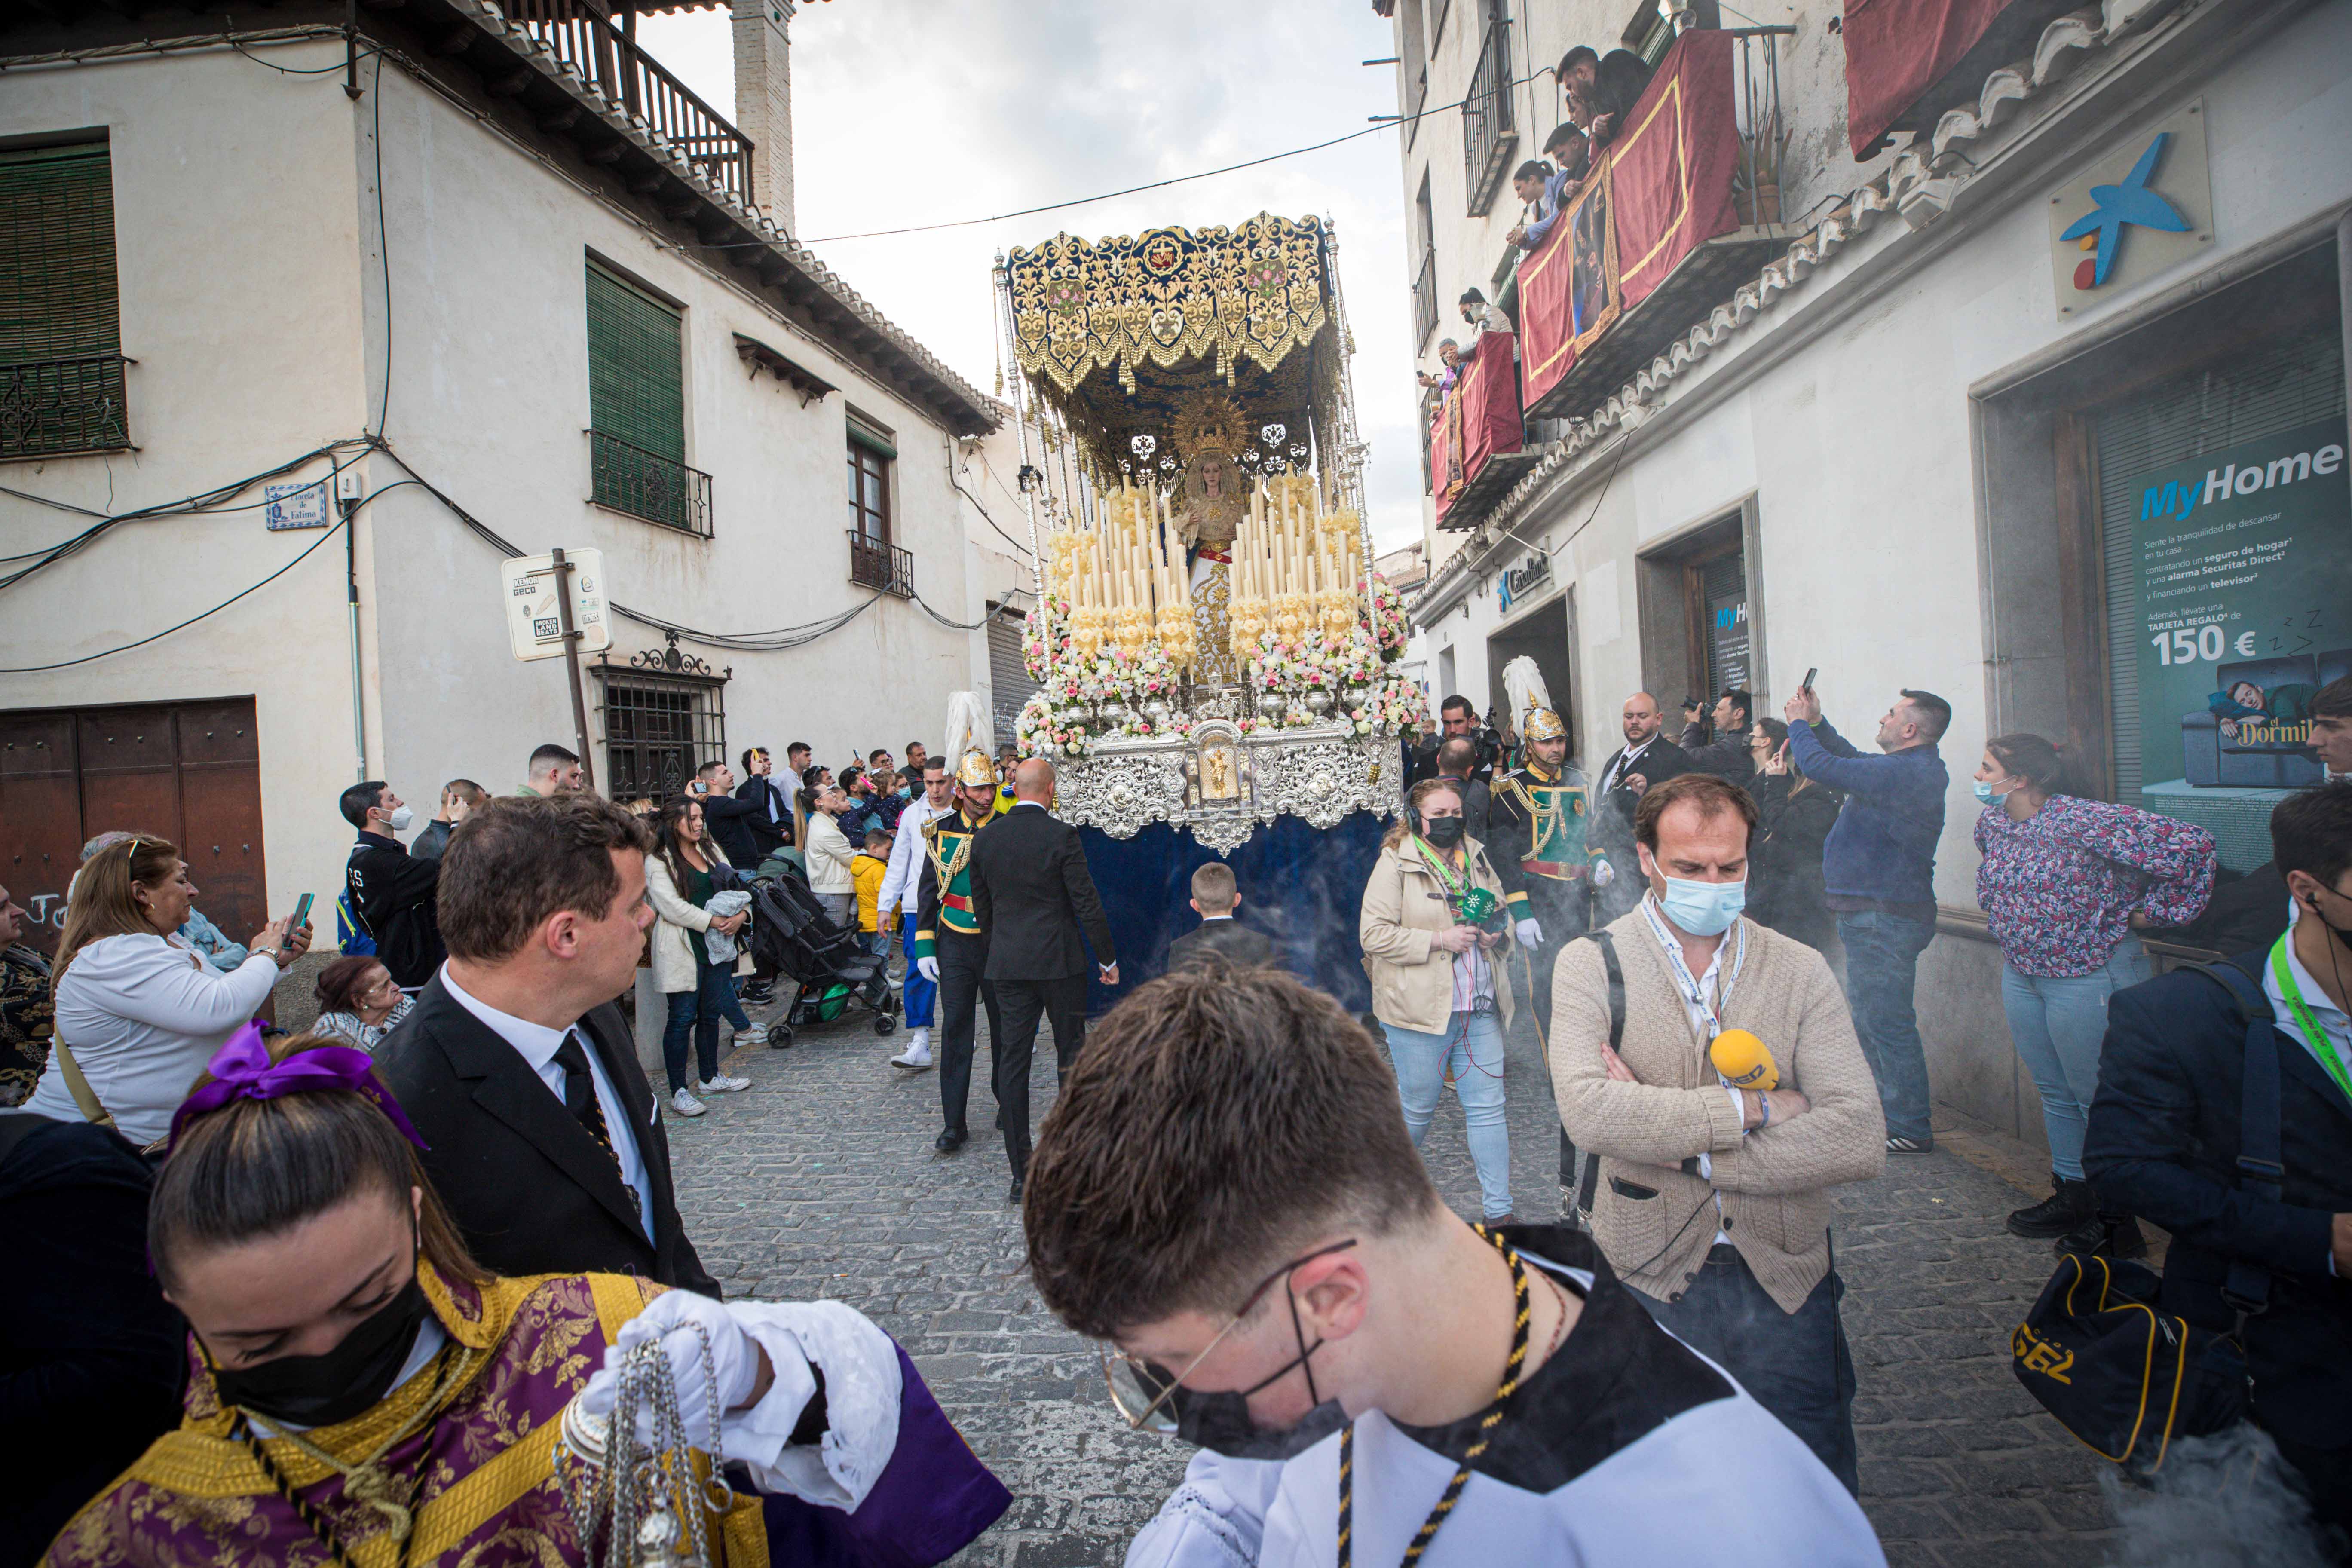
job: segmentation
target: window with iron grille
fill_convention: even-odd
[[[683,384],[683,321],[681,310],[592,259],[586,265],[586,317],[591,386],[592,500],[631,515],[706,537],[710,534],[710,477],[687,466]]]
[[[678,654],[673,645],[667,653],[639,653],[625,668],[601,664],[594,668],[603,684],[602,711],[605,739],[605,778],[608,798],[624,801],[645,795],[658,802],[680,795],[700,763],[727,757],[723,694],[727,675],[714,673],[699,659]]]
[[[0,151],[0,458],[129,447],[109,148],[104,139]]]

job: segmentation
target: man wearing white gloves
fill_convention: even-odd
[[[985,1007],[992,1041],[1000,1036],[998,998],[993,984],[985,977],[989,944],[974,907],[971,888],[971,855],[975,837],[994,817],[997,787],[993,767],[983,750],[968,748],[955,765],[955,811],[926,822],[919,833],[920,868],[914,952],[917,974],[938,984],[940,1086],[944,1124],[933,1145],[940,1152],[953,1153],[967,1142],[966,1110],[974,1051],[975,1002]]]
[[[887,917],[896,910],[907,970],[902,994],[905,1022],[910,1032],[906,1050],[890,1059],[895,1066],[918,1070],[932,1066],[931,1039],[938,991],[936,982],[921,971],[916,954],[918,871],[928,847],[922,832],[928,823],[952,813],[955,784],[943,759],[924,758],[919,766],[923,792],[901,812],[884,879],[876,900],[877,916]]]
[[[1525,765],[1496,781],[1490,812],[1489,855],[1505,891],[1522,956],[1520,971],[1533,999],[1539,1037],[1548,1039],[1551,1023],[1553,968],[1561,951],[1589,930],[1593,886],[1606,886],[1612,874],[1608,861],[1587,837],[1592,811],[1585,775],[1568,762],[1570,742],[1566,725],[1551,706],[1540,674],[1532,659],[1522,656],[1507,666],[1502,678],[1527,747]],[[1560,1139],[1559,1173],[1564,1213],[1575,1214],[1578,1163],[1575,1148],[1563,1129]]]

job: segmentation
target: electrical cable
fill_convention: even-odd
[[[1468,98],[1447,104],[1426,106],[1413,114],[1396,117],[1324,141],[1216,168],[1168,178],[1094,195],[1043,205],[987,216],[882,230],[824,237],[796,242],[808,246],[941,231],[985,225],[1076,207],[1226,174],[1317,152],[1463,107],[1472,100]],[[1551,73],[1549,66],[1507,84],[1507,92]],[[769,247],[767,241],[725,243],[706,248]]]
[[[393,366],[394,328],[393,302],[382,153],[382,74],[384,68],[380,50],[375,73],[371,85],[375,195],[379,223],[378,244],[383,287],[384,320],[384,362],[375,435],[380,441],[387,426]]]
[[[341,61],[322,68],[288,68],[277,65],[251,53],[244,47],[233,33],[223,36],[233,51],[252,62],[287,76],[308,76],[344,72],[351,62]],[[362,58],[383,54],[382,49],[371,48],[358,57]],[[289,42],[307,40],[288,39]]]
[[[229,607],[287,574],[348,526],[358,511],[383,493],[419,480],[403,479],[383,487],[362,499],[307,547],[270,574],[216,605],[170,627],[133,642],[78,658],[41,666],[0,668],[0,674],[40,673],[70,668],[142,647],[182,630]]]
[[[997,524],[976,496],[967,489],[951,474],[951,483],[958,491],[970,500],[993,531],[1024,558],[1027,554],[1027,547],[1022,544]]]

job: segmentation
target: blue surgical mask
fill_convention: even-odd
[[[1989,781],[1978,780],[1972,782],[1973,793],[1981,804],[1990,805],[2006,797],[2011,791],[1996,791]]]
[[[1745,908],[1745,882],[1716,883],[1695,881],[1665,877],[1665,891],[1658,900],[1667,919],[1679,929],[1695,936],[1716,936],[1728,930]]]

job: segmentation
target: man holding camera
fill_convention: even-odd
[[[1686,700],[1683,707],[1685,726],[1680,743],[1694,769],[1744,784],[1756,772],[1750,750],[1755,702],[1751,692],[1733,687],[1721,693],[1705,721],[1697,701]]]

